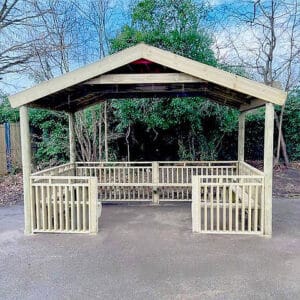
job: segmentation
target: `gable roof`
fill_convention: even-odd
[[[122,93],[116,88],[110,85],[110,92],[104,93],[97,84],[97,79],[104,84],[101,76],[124,66],[140,60],[146,60],[165,67],[177,72],[179,77],[186,76],[185,80],[183,79],[169,83],[164,81],[163,83],[171,95],[179,95],[178,88],[174,89],[174,84],[182,82],[191,82],[186,84],[186,93],[182,93],[182,96],[196,95],[199,87],[199,94],[211,100],[215,101],[244,110],[260,106],[267,102],[283,105],[288,95],[283,91],[216,68],[152,46],[142,43],[108,56],[101,60],[42,83],[9,97],[10,102],[12,107],[19,107],[23,105],[27,105],[60,110],[71,111],[75,111],[102,100],[113,98],[119,96],[123,98],[139,96],[136,90],[131,87]],[[159,75],[153,76],[153,73],[151,78],[155,78],[156,82],[151,82],[151,79],[146,80],[145,84],[155,84],[159,83]],[[157,95],[154,85],[153,93],[149,92],[146,96],[151,97]],[[80,101],[84,97],[88,99],[94,96],[93,101]],[[138,79],[136,85],[132,79],[131,84],[136,86],[141,83]],[[199,81],[199,85],[192,85],[192,78],[195,82]],[[72,107],[73,101],[77,101],[78,106]],[[123,82],[114,82],[115,86]],[[200,82],[206,83],[205,88]],[[233,101],[238,98],[240,101]],[[217,92],[213,93],[214,88]],[[220,91],[224,90],[223,95]],[[145,96],[145,92],[141,95]]]

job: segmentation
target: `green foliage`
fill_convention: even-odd
[[[38,165],[46,164],[45,165],[61,163],[67,160],[69,151],[68,148],[68,127],[67,118],[64,113],[60,113],[37,109],[30,109],[29,114],[34,154],[35,163]],[[0,105],[0,123],[9,122],[14,123],[19,121],[19,110],[11,108],[7,97],[3,97],[3,101]]]
[[[116,100],[112,102],[109,111],[109,139],[110,157],[120,160],[127,157],[125,139],[126,133],[130,127],[129,141],[132,160],[154,160],[159,159],[174,160],[178,159],[189,160],[236,159],[237,145],[238,112],[203,99],[195,97],[190,98],[136,99]],[[198,4],[191,0],[141,0],[133,7],[131,13],[131,23],[123,26],[117,36],[110,42],[110,51],[115,52],[136,44],[142,42],[176,53],[183,56],[245,76],[248,76],[243,68],[230,68],[225,65],[219,65],[214,55],[211,36],[205,31],[205,19],[209,9],[203,1]],[[56,164],[68,160],[68,123],[67,116],[63,113],[51,112],[46,110],[30,109],[30,122],[34,145],[35,160],[38,165],[45,164]],[[300,90],[294,90],[289,96],[284,114],[283,127],[288,153],[291,160],[300,160]],[[247,115],[246,130],[246,159],[262,159],[264,130],[264,109],[260,109]],[[94,145],[98,145],[99,141],[95,139],[95,122],[100,119],[101,109],[93,108],[85,111],[81,116],[77,115],[77,121],[84,123],[83,137],[91,141]],[[0,106],[0,123],[7,122],[16,122],[20,119],[18,109],[12,109],[5,97]],[[115,134],[116,138],[111,137]]]
[[[49,161],[51,165],[66,162],[68,158],[69,149],[68,130],[68,120],[66,114],[62,113],[38,109],[30,109],[30,121],[33,138],[36,149],[34,152],[35,154],[35,160],[37,165],[45,164],[49,165]]]
[[[175,158],[186,159],[215,159],[218,155],[220,142],[226,134],[236,130],[237,113],[232,110],[223,108],[218,105],[199,98],[176,98],[172,99],[144,99],[116,101],[113,105],[117,122],[117,129],[123,133],[129,126],[136,130],[140,127],[144,128],[148,133],[154,132],[156,134],[148,134],[147,138],[152,138],[154,143],[159,136],[168,135],[168,143],[172,145],[170,151],[175,152]],[[111,41],[111,50],[115,52],[136,44],[142,42],[173,52],[210,65],[216,66],[217,62],[211,47],[213,42],[201,25],[208,11],[208,7],[203,4],[197,6],[194,1],[188,0],[179,1],[169,0],[165,1],[159,0],[142,0],[132,10],[132,24],[124,26],[118,36]],[[144,143],[135,137],[131,143]],[[158,151],[163,152],[163,145],[158,145]]]
[[[121,30],[117,37],[111,41],[111,46],[112,52],[116,52],[133,45],[142,42],[164,49],[168,50],[183,56],[212,65],[218,64],[211,48],[212,42],[210,37],[200,25],[207,13],[208,9],[204,4],[200,5],[196,5],[194,1],[188,0],[178,1],[180,0],[169,0],[165,1],[159,0],[145,0],[138,3],[132,10],[132,25],[125,25]]]
[[[19,110],[17,109],[12,109],[9,102],[7,97],[3,96],[4,97],[0,97],[0,98],[2,101],[2,103],[0,105],[0,124],[7,122],[9,122],[14,123],[19,121]]]
[[[286,140],[287,148],[288,153],[291,160],[300,160],[300,88],[290,93],[287,101],[284,115],[283,120],[283,127],[284,135]]]

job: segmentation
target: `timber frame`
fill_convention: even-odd
[[[9,97],[10,104],[13,108],[20,107],[20,117],[24,190],[25,234],[31,234],[33,230],[31,219],[32,211],[31,203],[32,197],[30,190],[31,174],[31,151],[28,109],[32,107],[66,112],[69,116],[70,152],[70,163],[74,164],[76,160],[75,152],[74,113],[94,104],[111,99],[138,98],[190,97],[199,96],[236,109],[240,111],[239,122],[238,157],[238,162],[242,163],[244,159],[245,127],[245,115],[247,111],[260,107],[265,106],[264,169],[264,236],[272,236],[272,189],[274,110],[274,105],[284,105],[287,94],[281,90],[238,76],[167,51],[163,50],[142,43],[109,56],[99,61],[58,77],[42,83]],[[81,184],[80,188],[93,183],[92,178],[90,183],[74,183],[74,188]],[[199,188],[199,182],[195,180],[195,187]],[[157,183],[159,178],[153,178]],[[152,167],[157,168],[158,164]]]

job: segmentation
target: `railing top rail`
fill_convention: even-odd
[[[106,169],[126,168],[137,169],[145,168],[146,170],[147,168],[151,169],[151,168],[150,164],[149,166],[105,166],[99,165],[95,165],[93,166],[77,166],[78,169],[82,169],[89,168],[93,169],[97,168]]]
[[[196,177],[200,179],[262,179],[265,177],[262,175],[193,175],[193,177]]]
[[[264,172],[259,170],[260,169],[258,169],[243,161],[240,161],[239,163],[252,171],[257,174],[260,175],[264,176]]]
[[[215,165],[211,166],[207,165],[179,165],[175,166],[158,166],[163,169],[168,168],[178,168],[182,167],[189,168],[196,168],[194,167],[201,168],[208,168],[215,169],[222,168],[224,169],[229,168],[233,168],[237,166],[233,165]]]
[[[146,162],[136,161],[127,162],[123,161],[125,162],[119,161],[108,161],[110,162],[102,161],[96,161],[92,162],[77,162],[74,164],[99,164],[103,165],[110,164],[124,164],[122,165],[127,164],[147,164],[151,165],[152,163],[153,162],[148,162],[144,161]]]
[[[92,178],[96,178],[97,180],[97,177],[93,176],[54,176],[50,175],[40,176],[31,175],[30,178],[31,179],[43,180],[44,179],[64,180],[88,180]]]
[[[157,162],[162,164],[169,163],[208,163],[206,164],[213,163],[218,163],[223,164],[232,163],[236,163],[239,161],[159,161]]]
[[[217,167],[218,166],[236,166],[238,163],[238,161],[155,161],[149,162],[147,161],[143,162],[139,161],[123,162],[104,162],[100,161],[98,162],[77,162],[74,164],[78,167],[89,167],[87,166],[96,167],[114,167],[121,166],[119,167],[126,166],[132,166],[132,167],[136,166],[151,167],[153,162],[154,163],[158,163],[159,166],[162,167],[169,165],[172,166],[209,166],[213,167],[213,166]]]
[[[45,169],[32,173],[31,175],[36,176],[34,175],[44,174],[48,172],[54,171],[58,169],[74,165],[74,163],[66,163],[61,165],[60,165]]]

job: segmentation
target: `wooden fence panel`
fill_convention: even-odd
[[[6,150],[5,133],[5,129],[4,125],[0,125],[0,175],[3,175],[7,173],[7,167]]]
[[[7,129],[5,128],[5,124],[0,125],[0,175],[5,175],[10,171],[16,169],[21,168],[21,148],[20,131],[20,127],[19,123],[12,123],[8,125]],[[8,164],[10,165],[11,170],[8,169]],[[10,131],[6,134],[6,130]]]
[[[192,217],[193,231],[200,233],[219,233],[252,234],[263,234],[263,229],[264,223],[263,219],[264,199],[264,175],[237,175],[235,176],[193,176],[193,182],[192,193],[193,197],[192,204]]]
[[[93,177],[57,176],[31,176],[31,202],[32,228],[32,232],[73,233],[87,233],[94,234],[98,232],[98,219],[101,213],[101,203],[98,203],[97,186],[97,178]]]

